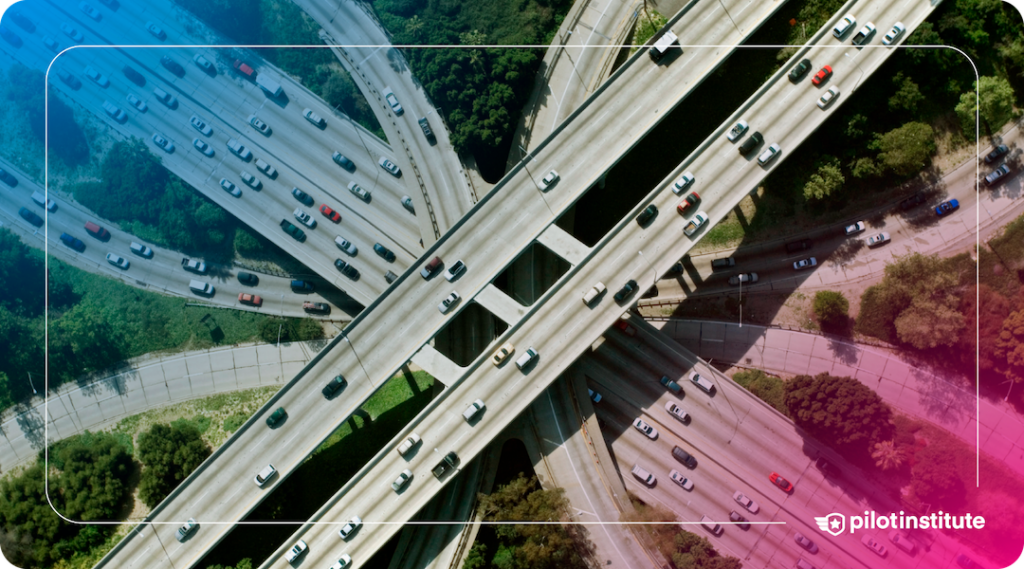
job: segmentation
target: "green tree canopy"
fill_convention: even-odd
[[[919,86],[911,78],[906,76],[902,72],[898,72],[893,78],[893,82],[897,87],[896,93],[890,97],[888,103],[890,111],[905,111],[911,114],[916,113],[918,104],[924,101],[925,97],[921,92]]]
[[[881,135],[876,135],[875,139],[871,144],[871,148],[879,151],[877,158],[879,163],[882,167],[902,176],[910,175],[923,169],[936,149],[934,138],[934,130],[930,125],[918,122],[911,122]]]
[[[139,485],[139,497],[151,509],[158,504],[211,454],[211,449],[193,425],[176,423],[172,425],[157,424],[139,435],[138,444],[138,458],[144,465]]]
[[[818,291],[815,295],[813,303],[813,310],[823,330],[837,330],[846,325],[848,320],[849,302],[841,292],[827,291]]]
[[[84,134],[75,120],[73,112],[63,101],[55,90],[49,89],[48,98],[44,95],[48,87],[45,81],[45,76],[41,71],[28,68],[17,62],[8,69],[6,98],[14,103],[26,115],[32,132],[41,143],[47,143],[46,133],[47,103],[49,107],[49,120],[50,136],[48,142],[51,155],[58,158],[71,165],[82,163],[88,159],[89,150]]]

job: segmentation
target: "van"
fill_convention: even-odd
[[[154,88],[153,92],[155,96],[158,100],[169,108],[174,109],[178,106],[178,100],[174,96],[159,88]]]
[[[110,238],[110,233],[104,228],[90,221],[85,223],[84,228],[92,235],[98,239],[105,241]]]
[[[51,212],[55,212],[57,209],[57,205],[55,201],[51,199],[47,199],[42,193],[38,192],[33,192],[31,199],[40,206],[46,209]]]
[[[888,533],[889,540],[900,549],[908,554],[913,555],[916,550],[916,545],[898,531],[897,530],[893,530]]]
[[[515,362],[518,369],[522,370],[530,365],[533,360],[538,356],[538,352],[532,347],[528,347],[526,350]]]
[[[690,375],[691,382],[704,391],[709,394],[711,394],[716,390],[715,386],[712,382],[693,371]]]
[[[598,282],[588,291],[583,295],[583,300],[584,304],[589,305],[592,301],[605,292],[606,289],[604,283]]]
[[[422,268],[420,274],[424,279],[428,279],[439,270],[443,263],[442,259],[436,256]]]
[[[714,520],[706,515],[703,515],[700,521],[701,525],[708,531],[717,536],[722,534],[723,530],[721,524],[714,522]]]
[[[213,296],[215,292],[214,288],[211,284],[196,280],[190,280],[189,287],[195,294],[209,296]]]
[[[636,464],[635,464],[631,471],[631,472],[636,478],[649,487],[653,487],[656,482],[656,477],[648,471]]]
[[[463,412],[462,416],[467,422],[471,422],[485,407],[485,403],[481,399],[477,399]]]
[[[679,446],[673,446],[672,455],[675,459],[689,468],[692,469],[696,468],[697,462],[695,458]]]

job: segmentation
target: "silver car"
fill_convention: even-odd
[[[411,480],[413,476],[412,472],[408,469],[405,469],[400,474],[391,485],[393,491],[398,492]]]
[[[336,245],[343,251],[351,256],[356,256],[357,252],[357,247],[353,244],[347,240],[340,236],[336,236],[335,241]]]

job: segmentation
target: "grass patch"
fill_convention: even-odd
[[[745,228],[731,213],[726,219],[709,230],[700,241],[701,247],[727,247],[743,240],[746,235]]]
[[[664,27],[667,22],[667,18],[658,12],[653,10],[643,10],[639,16],[636,25],[632,42],[633,46],[630,51],[631,54],[638,50],[660,30]]]
[[[232,433],[235,431],[247,420],[249,416],[244,414],[239,413],[228,417],[224,419],[222,428],[225,432]]]
[[[732,379],[760,399],[788,417],[789,413],[785,405],[785,380],[769,375],[761,370],[753,369],[739,372],[733,375]]]

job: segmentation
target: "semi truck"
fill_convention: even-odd
[[[255,83],[261,87],[266,93],[272,97],[278,97],[282,92],[282,86],[274,79],[265,73],[261,73],[256,76]]]

